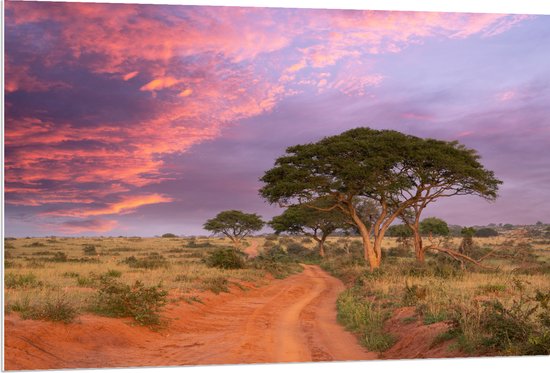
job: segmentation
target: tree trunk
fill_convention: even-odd
[[[318,246],[319,251],[319,255],[323,258],[325,257],[324,244],[324,240],[320,240]]]
[[[239,239],[232,237],[231,236],[231,241],[232,241],[235,248],[239,251],[241,251],[241,241]]]
[[[416,258],[417,262],[421,263],[425,263],[425,251],[423,245],[422,237],[418,231],[414,231],[414,245]]]
[[[371,271],[380,267],[380,258],[377,257],[375,249],[370,241],[370,235],[369,231],[365,225],[361,220],[354,210],[353,210],[351,215],[353,220],[357,227],[362,239],[363,246],[364,258],[369,264]]]
[[[423,246],[423,241],[420,232],[419,224],[419,220],[417,218],[416,221],[412,224],[407,224],[412,231],[413,233],[413,240],[416,260],[420,263],[425,263],[425,249]]]

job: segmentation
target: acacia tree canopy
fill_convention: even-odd
[[[229,238],[238,247],[239,247],[241,240],[253,232],[261,230],[264,225],[264,223],[259,215],[252,213],[247,213],[237,210],[220,211],[215,218],[207,220],[203,226],[204,229],[217,234],[223,234]]]
[[[337,229],[349,227],[349,218],[338,209],[330,209],[330,207],[334,205],[334,201],[322,198],[314,201],[309,205],[295,205],[288,208],[280,215],[274,217],[268,224],[274,229],[276,234],[287,232],[297,234],[303,234],[312,238],[317,241],[320,255],[324,257],[324,243],[327,237]],[[318,207],[322,209],[329,209],[328,211],[323,211],[310,206]]]
[[[267,171],[261,179],[266,184],[260,189],[260,193],[269,203],[290,204],[306,204],[320,197],[330,197],[334,202],[333,206],[323,210],[339,209],[348,216],[361,234],[365,256],[372,269],[379,267],[381,259],[381,241],[386,230],[402,209],[406,208],[406,204],[395,206],[390,205],[391,197],[410,184],[407,175],[394,171],[397,164],[403,163],[402,155],[396,151],[396,147],[407,142],[410,136],[391,130],[375,130],[368,128],[356,128],[335,136],[328,137],[314,143],[289,147],[285,155],[277,159],[273,168]],[[376,201],[379,206],[379,211],[370,224],[363,220],[357,208],[357,201],[362,199]]]
[[[408,208],[401,211],[400,218],[413,230],[416,257],[418,261],[424,262],[425,250],[421,236],[420,221],[422,213],[429,204],[441,198],[463,195],[475,195],[491,201],[496,199],[499,186],[502,182],[495,177],[493,172],[485,169],[480,162],[480,157],[475,150],[467,148],[456,141],[447,141],[415,138],[399,149],[403,152],[403,164],[399,166],[399,172],[405,173],[409,179],[409,185],[398,194],[393,196],[393,203],[398,205],[405,201],[409,201]]]

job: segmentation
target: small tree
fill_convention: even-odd
[[[319,256],[325,257],[324,244],[327,237],[338,228],[344,228],[349,225],[347,216],[337,209],[326,211],[319,210],[305,205],[295,205],[288,208],[280,215],[273,218],[268,224],[274,229],[276,234],[287,232],[295,234],[302,234],[314,239],[318,244]],[[332,206],[335,202],[320,199],[312,202],[312,205],[323,208]]]
[[[253,232],[263,229],[264,223],[259,215],[246,213],[236,210],[221,211],[215,218],[207,220],[203,227],[204,229],[217,234],[223,234],[231,240],[235,247],[235,248],[240,250],[242,240]]]
[[[459,253],[467,255],[471,255],[472,251],[474,247],[473,237],[476,232],[476,230],[472,227],[464,227],[461,231],[462,236],[463,238],[459,247]]]
[[[481,228],[475,232],[474,236],[477,237],[495,237],[499,235],[498,231],[494,230],[496,229],[488,228]]]
[[[420,234],[427,236],[431,235],[436,236],[449,236],[449,228],[447,224],[444,220],[435,217],[431,217],[425,219],[420,222]]]

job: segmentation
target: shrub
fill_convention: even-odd
[[[25,319],[44,320],[68,323],[72,322],[78,313],[78,309],[60,295],[52,299],[47,299],[43,304],[37,303],[31,303],[30,298],[26,297],[10,306],[12,311],[20,312],[21,318]]]
[[[168,292],[162,289],[161,283],[160,285],[149,287],[144,286],[142,282],[137,281],[131,286],[118,282],[112,278],[102,277],[98,291],[96,303],[94,311],[105,316],[116,317],[132,317],[141,325],[160,325],[160,318],[159,312],[166,303]]]
[[[484,350],[493,351],[507,355],[550,355],[550,293],[537,290],[535,296],[525,296],[521,283],[516,280],[516,286],[521,293],[519,299],[515,299],[509,306],[496,299],[490,301],[482,302],[480,306],[473,305],[455,309],[452,319],[452,331],[458,335],[463,349],[474,351]]]
[[[337,300],[338,320],[341,323],[349,330],[360,334],[362,343],[371,351],[384,351],[391,347],[396,341],[395,337],[389,334],[384,331],[384,322],[387,318],[388,314],[378,306],[363,297],[361,288],[354,287],[347,290],[342,293]]]
[[[488,228],[482,228],[478,230],[474,233],[475,238],[476,237],[495,237],[499,235],[498,231],[494,230],[496,229]]]
[[[28,247],[43,247],[47,246],[43,243],[39,242],[33,242],[27,245],[24,246]]]
[[[242,253],[230,248],[225,249],[221,248],[223,249],[218,249],[209,254],[204,260],[205,264],[210,267],[222,268],[223,269],[240,269],[245,267],[245,261],[244,256],[246,255]]]
[[[20,288],[30,288],[39,287],[43,285],[42,281],[37,281],[36,276],[32,273],[25,274],[21,274],[7,273],[5,276],[5,288],[11,289]]]
[[[105,276],[116,278],[118,278],[122,276],[122,272],[121,271],[110,269],[112,270],[108,270],[105,274]]]
[[[86,244],[85,244],[83,248],[83,251],[84,255],[92,256],[93,255],[97,255],[96,247],[94,245]]]
[[[54,256],[53,257],[49,259],[49,261],[58,262],[67,262],[68,260],[66,253],[62,252],[56,252]]]
[[[126,264],[132,268],[155,269],[157,268],[168,267],[168,261],[161,255],[157,253],[150,253],[147,257],[143,258],[137,258],[133,256],[128,257],[121,261],[121,263]]]
[[[204,291],[205,290],[209,290],[216,294],[218,294],[222,292],[229,292],[229,287],[228,289],[229,282],[226,277],[220,276],[209,278],[205,279],[202,283]]]

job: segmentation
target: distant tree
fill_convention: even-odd
[[[476,230],[472,227],[464,227],[461,231],[461,233],[463,238],[459,247],[459,252],[462,254],[466,255],[470,255],[474,247],[473,237],[476,232]]]
[[[398,225],[393,225],[389,227],[386,233],[387,236],[392,237],[397,237],[401,238],[406,237],[412,237],[413,233],[411,229],[405,224],[396,224]]]
[[[540,226],[544,225],[541,221],[537,221],[535,225]]]
[[[327,237],[337,229],[349,227],[349,218],[338,209],[333,209],[328,211],[324,211],[304,205],[296,205],[288,207],[280,216],[275,216],[268,224],[274,229],[276,234],[286,232],[296,234],[302,234],[310,237],[318,243],[318,249],[321,257],[325,256],[324,244]],[[332,206],[335,202],[321,198],[312,202],[311,205],[322,208],[326,208]]]
[[[463,227],[459,225],[449,225],[449,234],[454,237],[460,237],[461,235],[461,231]]]
[[[421,221],[419,226],[421,234],[427,236],[431,235],[436,236],[449,236],[449,228],[447,224],[444,220],[434,217],[429,217]]]
[[[171,233],[166,233],[161,236],[163,238],[176,238],[177,236],[175,234]]]
[[[204,229],[217,234],[222,234],[229,238],[237,249],[241,249],[241,241],[253,232],[261,230],[264,225],[264,223],[259,215],[247,213],[237,210],[228,210],[218,213],[216,217],[208,220],[206,222],[203,226]]]
[[[476,237],[495,237],[499,235],[498,231],[494,230],[496,229],[488,228],[481,228],[477,230],[474,235]]]
[[[514,225],[510,224],[504,224],[503,227],[504,229],[509,230],[514,229]]]

